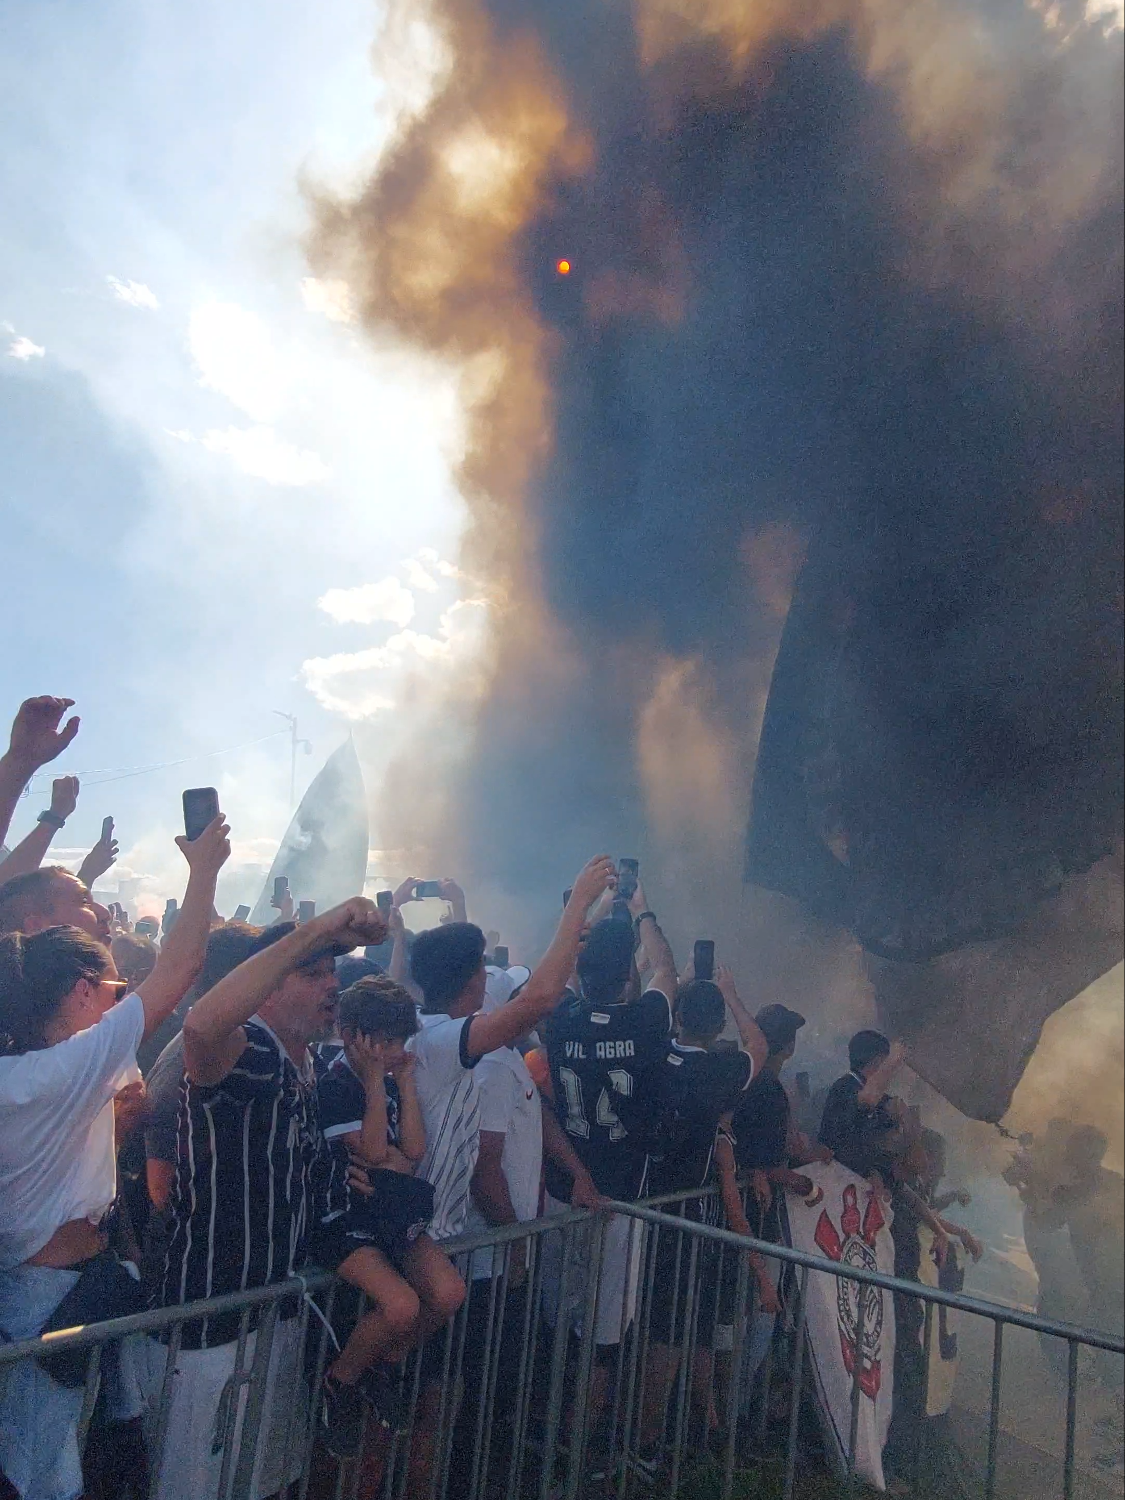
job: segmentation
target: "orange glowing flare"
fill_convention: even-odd
[[[569,260],[561,259],[556,264],[556,269],[559,275],[565,276],[570,274],[572,268]]]

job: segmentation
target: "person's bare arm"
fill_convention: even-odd
[[[721,1135],[716,1139],[715,1152],[715,1163],[719,1178],[721,1195],[727,1228],[735,1233],[751,1237],[751,1228],[745,1214],[741,1192],[738,1187],[736,1161],[729,1141]]]
[[[908,1053],[907,1046],[901,1041],[897,1040],[892,1043],[890,1051],[880,1064],[869,1075],[858,1094],[858,1102],[862,1108],[870,1110],[875,1108],[887,1092],[890,1082],[906,1060]]]
[[[634,922],[645,913],[644,920],[639,923],[637,930],[644,965],[648,971],[647,986],[659,990],[668,998],[670,1005],[674,1006],[677,992],[677,975],[672,950],[654,916],[650,913],[643,885],[638,881],[636,889],[628,904]]]
[[[614,862],[607,856],[598,856],[588,863],[575,879],[573,896],[562,915],[553,941],[517,998],[489,1013],[475,1015],[470,1024],[466,1048],[471,1056],[480,1057],[511,1043],[534,1028],[558,1002],[574,966],[585,912],[614,876]]]
[[[60,828],[52,823],[37,821],[30,833],[20,842],[0,864],[0,884],[39,868],[53,840]],[[63,777],[54,779],[50,804],[50,812],[64,821],[74,812],[78,800],[79,786],[77,777]]]
[[[511,1201],[509,1188],[502,1167],[502,1155],[506,1137],[502,1132],[481,1130],[479,1137],[479,1154],[471,1185],[472,1198],[489,1225],[505,1225],[517,1222],[517,1216]]]
[[[183,1030],[185,1071],[196,1084],[213,1085],[220,1083],[234,1065],[245,1046],[244,1024],[252,1017],[262,1002],[295,967],[338,942],[353,947],[382,942],[386,932],[385,919],[372,902],[357,896],[305,924],[242,963],[197,1001],[186,1016]],[[171,936],[178,936],[183,917]]]
[[[348,1062],[362,1083],[365,1095],[365,1108],[360,1130],[345,1134],[342,1139],[347,1147],[372,1166],[381,1166],[388,1157],[388,1119],[382,1044],[373,1041],[368,1037],[360,1035],[344,1047]]]
[[[597,1189],[590,1174],[577,1155],[558,1120],[552,1103],[541,1096],[544,1154],[572,1178],[571,1207],[593,1210],[600,1209],[605,1201]]]
[[[181,1001],[202,968],[209,931],[218,873],[230,854],[229,829],[220,814],[196,840],[190,842],[181,836],[176,841],[189,866],[188,884],[176,924],[164,940],[154,970],[137,988],[145,1013],[145,1037],[151,1035]]]
[[[427,1147],[423,1116],[417,1094],[415,1075],[416,1055],[409,1051],[393,1072],[400,1096],[399,1122],[399,1148],[408,1161],[415,1165],[421,1162],[426,1153]]]
[[[769,1046],[767,1040],[738,994],[732,971],[721,964],[715,970],[715,981],[735,1022],[743,1049],[752,1059],[754,1076],[758,1074],[769,1055]]]
[[[404,920],[400,908],[393,906],[387,914],[388,930],[392,938],[392,951],[387,970],[388,976],[397,983],[405,985],[409,982],[408,967]]]
[[[934,1257],[939,1266],[944,1265],[949,1249],[949,1235],[943,1223],[918,1194],[905,1183],[900,1183],[900,1190],[911,1204],[921,1221],[929,1227],[934,1237]]]
[[[465,893],[456,881],[446,878],[439,881],[440,895],[450,906],[450,917],[453,922],[464,923],[468,921]]]
[[[57,758],[71,743],[78,731],[80,722],[77,716],[72,716],[60,727],[63,716],[75,700],[44,696],[24,700],[13,722],[8,750],[0,759],[0,845],[5,841],[16,807],[27,783],[42,766]]]

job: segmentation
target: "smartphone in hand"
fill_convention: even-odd
[[[573,888],[568,888],[564,891],[562,903],[564,910],[569,904],[570,899],[573,893]]]
[[[240,904],[236,908],[232,920],[240,922],[244,922],[249,918],[251,910],[250,905]]]
[[[432,880],[418,882],[415,887],[415,899],[440,898],[441,894],[441,882]]]
[[[508,969],[510,962],[509,947],[498,944],[494,949],[493,956],[493,963],[495,967],[502,969]]]
[[[212,787],[186,789],[182,795],[186,839],[194,842],[218,816],[220,811],[217,790]]]
[[[114,830],[114,820],[112,816],[108,816],[103,819],[100,838],[100,842],[107,845],[112,841]]]
[[[697,940],[694,945],[693,956],[693,962],[694,978],[713,982],[715,965],[715,944],[713,940]]]
[[[393,891],[387,890],[383,890],[376,893],[376,906],[379,911],[386,913],[393,909],[393,899],[394,895]]]
[[[637,889],[639,878],[639,860],[623,857],[619,862],[617,889],[618,897],[626,901],[630,901]]]
[[[298,912],[298,924],[304,924],[312,920],[316,914],[316,901],[306,900],[299,901]]]

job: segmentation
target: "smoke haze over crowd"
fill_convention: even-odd
[[[909,783],[892,815],[910,821],[912,797],[955,813],[972,880],[998,862],[1027,864],[1033,897],[1108,850],[1119,801],[1122,168],[1120,33],[1081,6],[818,0],[801,5],[690,0],[544,5],[531,0],[443,0],[394,10],[383,45],[401,63],[404,48],[435,80],[427,102],[405,107],[397,140],[354,199],[320,199],[311,256],[318,272],[343,277],[368,328],[403,336],[459,368],[469,431],[459,479],[472,515],[464,562],[490,603],[486,685],[465,686],[457,746],[414,745],[394,781],[430,770],[430,823],[414,840],[498,893],[554,894],[550,879],[592,841],[662,858],[684,933],[704,922],[748,948],[782,919],[748,908],[739,884],[750,781],[777,645],[797,578],[861,616],[863,692],[851,715],[882,736],[864,796]],[[837,938],[801,927],[838,975]],[[408,844],[383,798],[383,843]]]

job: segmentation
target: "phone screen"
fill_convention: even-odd
[[[389,890],[376,892],[376,904],[379,911],[388,912],[393,909],[393,892]]]
[[[101,842],[107,844],[112,840],[114,827],[114,821],[111,815],[103,819],[101,834]]]
[[[279,876],[275,878],[273,892],[273,898],[274,902],[280,903],[288,891],[288,877],[284,876]]]
[[[563,894],[563,908],[565,909],[568,905],[573,892],[573,888],[567,888]]]
[[[507,946],[497,945],[494,950],[493,958],[495,966],[502,969],[506,969],[509,965],[510,959],[509,954],[509,950]]]
[[[299,903],[298,912],[298,921],[302,924],[312,920],[315,916],[316,912],[316,906],[314,901],[303,900]]]
[[[219,803],[217,791],[212,787],[188,789],[183,792],[183,804],[185,832],[188,841],[195,841],[219,814]]]
[[[424,881],[416,883],[415,894],[416,899],[432,898],[441,896],[441,884],[437,881]]]
[[[697,940],[694,945],[693,962],[694,978],[704,980],[714,980],[714,967],[715,945],[713,940]]]
[[[236,907],[233,920],[244,922],[249,917],[251,909],[248,905],[241,904]]]

